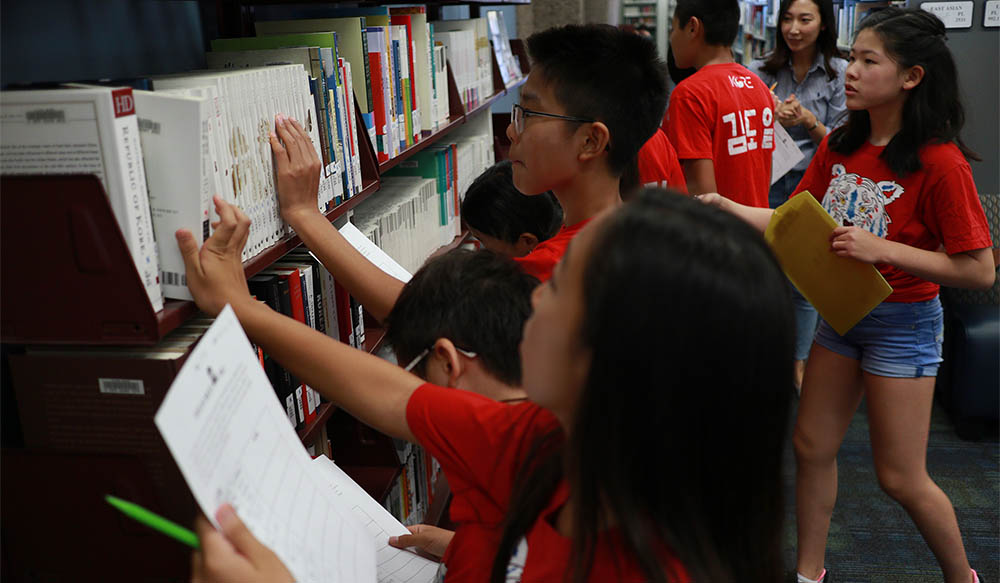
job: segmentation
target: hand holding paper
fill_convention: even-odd
[[[202,544],[202,550],[193,554],[192,562],[192,582],[197,583],[220,583],[232,581],[238,581],[246,583],[276,583],[293,582],[294,578],[277,556],[269,549],[259,542],[236,515],[232,507],[227,504],[222,506],[216,514],[216,519],[222,529],[217,531],[203,515],[197,516],[195,526]]]
[[[831,248],[838,256],[852,258],[865,263],[886,263],[882,251],[888,241],[858,227],[837,227],[830,236]]]

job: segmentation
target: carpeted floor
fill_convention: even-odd
[[[851,424],[839,455],[839,495],[832,521],[827,551],[827,566],[835,577],[835,583],[924,583],[944,580],[934,557],[904,510],[880,490],[873,467],[864,402]],[[929,474],[949,496],[955,508],[970,562],[987,583],[1000,583],[1000,470],[1000,447],[996,441],[968,442],[958,438],[946,413],[936,403],[931,420],[928,466]],[[794,460],[790,444],[786,453],[786,524],[784,556],[787,568],[795,567]]]

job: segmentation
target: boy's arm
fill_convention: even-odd
[[[714,173],[714,164],[712,159],[684,159],[680,161],[682,166],[689,194],[694,195],[709,193],[713,193],[717,191]]]
[[[275,312],[249,295],[240,256],[248,235],[250,221],[240,210],[216,197],[215,204],[221,220],[216,230],[200,249],[189,230],[177,231],[177,240],[185,263],[188,286],[198,305],[205,312],[215,316],[227,304],[231,305],[248,336],[294,375],[360,420],[384,433],[415,442],[406,418],[406,409],[410,396],[423,383],[420,379],[376,357],[348,347],[299,322]]]
[[[394,305],[404,285],[401,281],[385,273],[357,251],[326,218],[318,209],[316,203],[321,163],[307,135],[297,121],[279,115],[276,121],[277,136],[273,132],[270,139],[277,169],[277,187],[282,216],[335,279],[342,285],[379,321],[384,320]]]

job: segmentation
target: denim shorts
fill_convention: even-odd
[[[841,355],[860,361],[862,370],[878,376],[904,378],[935,377],[942,359],[943,327],[943,311],[938,297],[926,301],[911,303],[898,303],[884,302],[875,308],[842,337],[825,321],[821,321],[814,342]]]

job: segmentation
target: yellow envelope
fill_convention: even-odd
[[[777,208],[765,232],[765,239],[771,246],[787,276],[818,312],[842,336],[892,293],[892,289],[874,265],[868,264],[849,258],[839,257],[830,250],[829,234],[839,225],[807,190]]]

